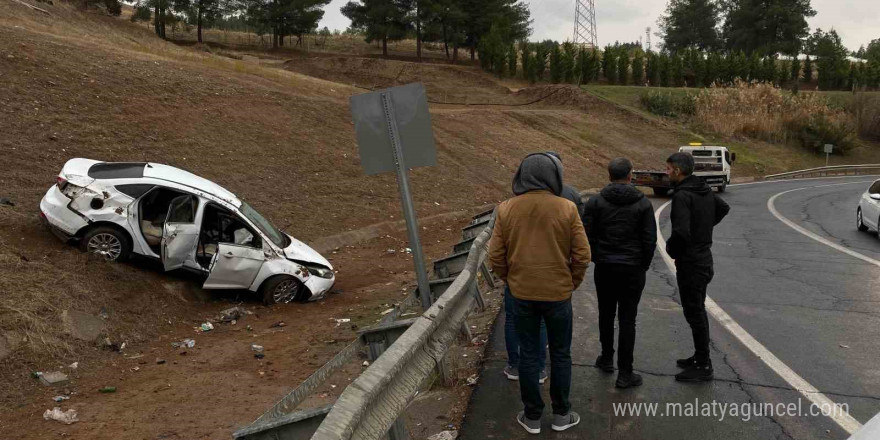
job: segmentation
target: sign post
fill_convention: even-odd
[[[829,157],[833,150],[833,144],[824,144],[824,151],[826,154],[826,166],[830,165],[829,164]]]
[[[423,309],[427,310],[433,303],[418,231],[418,224],[408,181],[408,167],[436,165],[436,154],[428,109],[425,89],[422,84],[416,83],[351,97],[351,105],[362,165],[367,174],[376,174],[394,170],[396,173],[418,285],[420,299]]]

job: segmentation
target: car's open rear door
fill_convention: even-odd
[[[211,265],[210,274],[202,287],[212,289],[224,289],[249,288],[256,277],[265,260],[264,250],[248,246],[225,243],[220,243]]]
[[[168,271],[182,267],[187,260],[193,258],[199,235],[199,226],[195,223],[196,199],[193,195],[183,195],[173,199],[170,205],[163,231],[163,235],[161,247],[161,256],[164,268]]]

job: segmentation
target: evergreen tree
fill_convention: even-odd
[[[629,72],[630,60],[628,52],[626,49],[619,49],[619,55],[617,61],[617,68],[618,72],[617,77],[617,82],[622,85],[627,85],[629,78]]]
[[[522,66],[523,78],[532,84],[536,83],[537,79],[534,58],[531,52],[531,46],[527,41],[523,40],[519,44],[521,62]]]
[[[753,52],[751,56],[748,58],[747,67],[748,71],[746,77],[749,82],[756,82],[761,81],[763,74],[762,70],[761,60],[757,52]]]
[[[617,55],[615,49],[608,49],[603,55],[603,59],[606,63],[606,68],[604,72],[609,84],[615,84],[617,81],[618,70],[617,65]]]
[[[507,47],[509,47],[507,54],[508,69],[508,75],[512,78],[516,76],[518,64],[517,55],[516,45],[512,44]]]
[[[559,45],[554,45],[550,52],[550,71],[551,81],[553,84],[557,84],[563,81],[564,77],[562,55]]]
[[[736,77],[743,81],[748,81],[749,77],[749,59],[746,55],[744,51],[741,50],[736,54],[734,66],[735,64]]]
[[[809,50],[816,57],[818,74],[817,78],[820,90],[832,90],[846,88],[847,84],[847,80],[850,68],[847,58],[849,52],[843,44],[838,34],[833,29],[827,33],[818,28],[811,38]]]
[[[536,54],[534,62],[535,77],[536,77],[538,81],[543,81],[547,68],[548,58],[548,54],[550,50],[556,43],[549,44],[549,46],[546,41],[541,43],[537,44],[535,52]]]
[[[409,29],[410,20],[409,18],[410,2],[403,0],[359,0],[349,2],[341,8],[341,13],[352,21],[352,28],[359,29],[364,33],[366,42],[382,41],[383,56],[387,57],[388,53],[387,48],[388,41],[397,41],[405,38]],[[278,4],[273,0],[271,4]]]
[[[791,55],[798,54],[803,40],[808,34],[809,27],[806,18],[814,16],[816,12],[810,7],[810,0],[730,0],[727,2],[729,8],[723,28],[724,39],[728,48],[732,50],[742,50],[748,53],[758,52],[768,54],[781,53]]]
[[[782,87],[789,81],[791,72],[791,62],[788,60],[782,60],[778,70],[778,73],[776,82]]]
[[[575,70],[575,66],[577,54],[577,47],[571,41],[567,41],[562,44],[562,58],[563,82],[568,83],[576,83],[578,76]]]
[[[803,73],[802,77],[804,82],[808,83],[808,84],[812,82],[813,70],[812,62],[809,55],[804,59],[803,69]]]
[[[801,64],[799,59],[795,56],[796,57],[792,57],[790,68],[789,80],[793,80],[795,84],[800,80],[801,68]]]
[[[718,24],[719,9],[715,0],[669,0],[665,14],[661,16],[658,22],[666,50],[677,51],[695,47],[704,50],[716,49],[721,45],[717,30]]]
[[[763,62],[762,71],[762,76],[761,81],[772,84],[776,82],[777,78],[777,72],[776,61],[775,57],[770,56],[764,58]]]
[[[644,57],[643,53],[641,49],[636,49],[634,53],[631,66],[632,74],[632,84],[641,86],[645,84],[644,75]]]
[[[662,87],[670,87],[671,67],[671,61],[669,56],[665,51],[659,56],[658,67],[658,73],[660,85]]]
[[[680,55],[676,52],[671,56],[670,61],[670,74],[674,87],[682,87],[685,85],[684,70],[684,66],[683,61]]]
[[[600,66],[601,62],[599,56],[597,48],[592,48],[590,58],[590,70],[592,74],[592,80],[599,80]]]
[[[609,79],[609,63],[613,56],[612,55],[613,50],[611,45],[606,45],[602,55],[601,63],[601,67],[602,73],[606,79]]]
[[[706,72],[703,83],[705,87],[709,87],[714,83],[720,83],[722,74],[721,74],[723,66],[723,59],[717,52],[708,53],[706,60]]]

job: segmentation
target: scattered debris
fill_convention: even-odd
[[[252,351],[253,351],[256,353],[263,353],[264,351],[264,347],[259,345],[253,344],[251,346]]]
[[[475,386],[477,383],[479,376],[476,374],[472,374],[471,376],[467,378],[467,385],[470,386]]]
[[[42,417],[46,420],[54,420],[68,425],[79,421],[77,417],[77,413],[76,410],[72,409],[62,412],[60,407],[55,407],[51,410],[46,410]]]
[[[156,359],[156,364],[160,364],[158,365],[165,364],[166,362],[166,360],[162,359]]]
[[[115,393],[117,390],[118,389],[114,386],[106,386],[104,387],[99,389],[98,391],[102,393]]]
[[[0,205],[12,206],[13,207],[16,205],[10,200],[8,198],[0,197]]]
[[[458,431],[454,430],[446,430],[448,431],[443,431],[428,437],[427,440],[455,440],[458,435]]]
[[[67,400],[71,399],[70,398],[69,396],[61,395],[57,396],[56,396],[52,399],[56,402],[61,402]]]
[[[388,314],[394,311],[396,309],[392,308],[389,308],[381,313],[383,316]]]
[[[367,361],[365,360],[362,365],[364,367],[369,367],[370,364],[369,361]]]
[[[195,341],[192,339],[184,339],[183,341],[177,342],[173,342],[172,341],[171,346],[175,348],[183,348],[181,347],[189,348],[193,348],[195,345]]]
[[[44,373],[40,372],[36,373],[43,384],[47,386],[60,384],[64,383],[68,381],[68,376],[60,371],[56,371],[52,372],[46,372]]]
[[[201,326],[197,328],[197,331],[205,332],[210,331],[214,329],[213,325],[209,322],[204,322],[206,323],[201,324]]]
[[[851,347],[850,346],[842,344],[839,344],[840,347],[843,348],[847,349]]]
[[[76,370],[78,367],[78,362],[74,362],[68,366],[71,369]]]
[[[221,311],[219,316],[218,321],[225,322],[230,322],[239,320],[244,316],[252,313],[240,307],[236,306],[236,307],[229,308]]]
[[[249,325],[246,326],[246,331],[253,331],[253,328]]]
[[[141,369],[137,366],[136,366],[129,369],[133,372],[136,372],[140,370]]]
[[[255,353],[254,356],[257,359],[263,359],[265,356],[265,354],[260,352],[259,353]]]
[[[342,324],[344,323],[348,323],[352,320],[348,318],[342,318],[338,319],[334,318],[337,324],[336,327],[338,327]]]
[[[270,328],[279,328],[284,327],[287,325],[282,321],[278,321],[271,325]]]

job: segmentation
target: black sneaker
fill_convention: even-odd
[[[615,387],[624,389],[627,388],[636,387],[642,385],[643,381],[641,375],[638,374],[631,371],[626,372],[624,371],[619,371],[617,379],[615,383]]]
[[[675,381],[686,382],[699,382],[710,381],[714,379],[712,364],[710,362],[705,364],[696,364],[688,367],[682,372],[675,376]]]
[[[607,356],[600,355],[595,362],[595,366],[601,370],[608,373],[613,373],[614,371],[613,359],[611,356],[605,357]]]
[[[696,361],[695,356],[691,356],[691,357],[684,359],[677,359],[676,361],[676,365],[681,368],[687,368],[696,365]]]

